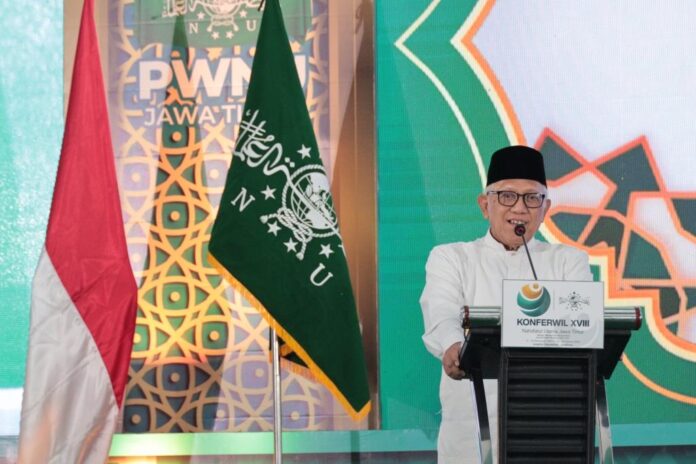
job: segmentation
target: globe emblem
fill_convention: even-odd
[[[290,209],[297,220],[304,226],[312,230],[311,235],[315,237],[327,237],[338,233],[337,219],[332,206],[330,188],[328,181],[321,167],[317,165],[309,165],[297,170],[286,184],[283,193],[284,204]]]
[[[201,0],[200,3],[209,14],[217,16],[222,16],[234,14],[244,5],[249,2],[246,0]]]
[[[234,32],[239,31],[239,26],[236,24],[235,17],[245,6],[250,7],[255,7],[259,5],[259,0],[196,0],[195,6],[201,5],[205,11],[211,18],[209,26],[205,29],[209,32],[215,27],[226,26],[231,26]]]
[[[517,303],[521,311],[526,315],[532,317],[536,317],[540,316],[546,312],[550,306],[550,296],[548,290],[544,287],[537,283],[532,283],[523,286],[520,290],[517,297]]]

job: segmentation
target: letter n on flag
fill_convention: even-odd
[[[44,246],[33,281],[29,343],[20,430],[19,463],[101,463],[106,461],[127,381],[137,306],[137,289],[128,257],[113,154],[93,12],[93,0],[84,1],[62,148]]]
[[[354,419],[364,418],[370,408],[366,367],[358,319],[342,242],[328,182],[321,160],[278,1],[267,0],[261,23],[243,115],[230,169],[209,244],[209,259],[264,317],[293,352],[334,395]]]

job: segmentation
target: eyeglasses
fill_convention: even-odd
[[[515,205],[521,196],[525,205],[529,208],[538,208],[542,206],[546,195],[541,193],[532,192],[532,193],[519,194],[513,191],[487,191],[486,194],[497,194],[498,200],[499,203],[504,206],[511,207]]]

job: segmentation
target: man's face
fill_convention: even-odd
[[[493,193],[483,194],[478,197],[478,203],[485,218],[489,221],[491,232],[494,238],[510,248],[516,248],[522,245],[522,238],[515,234],[514,229],[516,225],[521,224],[526,228],[525,238],[528,242],[537,231],[545,216],[550,206],[550,201],[546,198],[538,208],[531,208],[526,206],[522,195],[529,193],[545,194],[546,190],[543,185],[536,181],[524,179],[507,179],[492,184],[486,188],[486,192],[497,191],[508,191],[517,193],[519,197],[514,205],[506,206],[500,203],[498,195]]]

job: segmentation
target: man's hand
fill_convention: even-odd
[[[443,367],[447,375],[453,379],[460,380],[464,378],[465,373],[459,367],[459,353],[462,344],[459,342],[450,346],[445,352],[443,356],[442,361]]]

